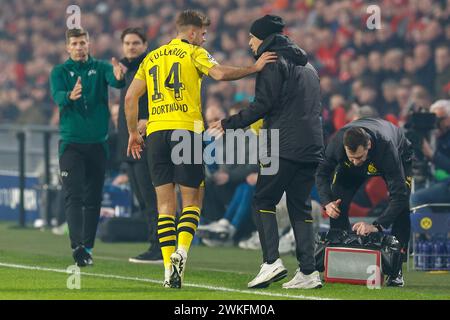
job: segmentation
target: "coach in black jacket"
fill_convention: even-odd
[[[362,235],[380,231],[391,226],[393,235],[400,241],[406,255],[410,234],[409,199],[411,180],[411,165],[413,153],[411,145],[401,129],[382,119],[364,118],[350,123],[337,132],[327,146],[324,159],[319,165],[316,178],[318,190],[321,202],[330,218],[330,227],[345,230],[350,230],[350,225],[348,213],[350,203],[355,193],[367,178],[373,176],[382,176],[387,183],[389,194],[389,205],[382,215],[376,219],[373,224],[358,222],[353,226],[353,230]],[[401,274],[395,279],[388,279],[387,285],[394,286],[403,286],[403,280]]]
[[[264,122],[263,128],[271,132],[276,129],[280,135],[278,140],[272,138],[268,140],[268,151],[275,144],[279,144],[279,153],[270,155],[272,159],[276,157],[279,162],[278,173],[265,176],[261,167],[256,187],[253,204],[254,215],[260,238],[263,254],[263,263],[259,274],[247,285],[251,288],[262,288],[285,277],[287,272],[280,259],[278,250],[279,240],[275,208],[285,191],[287,196],[287,206],[291,223],[295,234],[297,258],[301,266],[292,280],[284,284],[283,288],[316,288],[322,286],[318,273],[315,269],[314,253],[314,242],[310,194],[314,181],[315,172],[323,150],[319,78],[316,71],[307,61],[306,54],[286,36],[281,34],[284,24],[280,17],[268,15],[253,22],[250,31],[250,45],[257,58],[266,51],[276,52],[278,58],[276,62],[269,64],[257,75],[255,101],[247,108],[235,115],[214,124],[211,128],[221,130],[243,128],[262,118]],[[260,166],[266,166],[267,162],[260,157]]]
[[[145,152],[143,152],[140,159],[136,159],[127,156],[128,139],[129,139],[127,124],[125,114],[125,106],[124,102],[126,93],[138,69],[141,62],[146,56],[147,43],[144,31],[138,28],[129,28],[124,30],[121,36],[124,54],[126,56],[120,61],[126,69],[125,76],[126,86],[121,90],[118,126],[118,145],[119,159],[127,164],[127,171],[133,193],[138,200],[140,208],[144,217],[149,220],[150,240],[150,246],[149,250],[133,258],[128,259],[130,262],[141,263],[162,263],[162,257],[157,234],[157,221],[158,213],[156,205],[156,196],[145,157]],[[139,129],[142,135],[145,136],[145,130],[148,117],[148,99],[146,93],[139,99]]]

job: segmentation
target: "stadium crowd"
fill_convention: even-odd
[[[370,2],[359,0],[329,1],[322,0],[272,1],[246,0],[222,0],[213,2],[201,0],[182,1],[136,0],[127,2],[88,0],[81,0],[76,3],[81,9],[81,25],[91,33],[93,55],[107,60],[114,56],[120,57],[120,32],[128,26],[141,26],[146,29],[151,49],[167,42],[174,31],[173,20],[176,13],[187,7],[203,10],[213,20],[207,38],[206,47],[220,63],[236,65],[251,64],[252,58],[248,48],[248,28],[251,20],[266,13],[279,14],[287,23],[286,33],[309,54],[311,63],[320,71],[325,121],[327,120],[327,132],[331,133],[351,119],[357,107],[367,105],[373,107],[382,116],[386,116],[393,121],[403,121],[410,107],[429,107],[435,99],[450,97],[450,60],[449,53],[450,29],[450,1],[414,0],[380,0],[382,29],[370,31],[365,24],[368,16],[366,9]],[[50,0],[19,0],[15,1],[3,1],[0,5],[0,66],[1,70],[0,123],[20,123],[57,124],[57,109],[49,97],[48,76],[52,66],[65,60],[67,56],[63,37],[66,26],[66,8],[73,2]],[[206,81],[204,100],[205,107],[217,103],[226,110],[234,103],[252,98],[254,79],[244,79],[233,83]]]
[[[328,0],[275,0],[271,1],[251,0],[220,0],[212,2],[205,0],[136,0],[121,2],[110,0],[80,0],[76,3],[81,9],[81,24],[91,35],[91,55],[101,59],[121,58],[120,34],[127,26],[143,27],[147,33],[150,50],[168,42],[175,33],[174,18],[179,11],[186,8],[199,9],[207,14],[212,22],[207,35],[206,49],[222,64],[235,65],[248,65],[254,62],[248,47],[248,33],[250,21],[268,13],[282,16],[287,25],[285,33],[308,53],[310,62],[320,71],[324,126],[327,138],[362,112],[377,114],[398,125],[403,125],[410,111],[429,108],[437,99],[450,99],[450,0],[384,0],[377,2],[381,9],[381,29],[369,30],[365,24],[369,15],[366,9],[373,1],[355,0],[332,1]],[[74,1],[64,0],[18,0],[0,2],[0,123],[35,124],[58,125],[58,109],[50,97],[48,80],[51,67],[67,59],[64,40],[67,16],[66,9]],[[204,81],[203,95],[204,113],[212,117],[227,115],[234,105],[251,101],[254,90],[254,76],[233,82],[217,82],[209,78]],[[230,180],[234,173],[224,176],[220,170],[214,182],[220,186],[232,181],[233,188],[249,179],[254,183],[252,170],[239,181]],[[119,101],[118,91],[111,90],[113,105]]]

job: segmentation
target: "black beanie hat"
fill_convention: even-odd
[[[281,17],[273,15],[267,15],[253,22],[250,29],[250,33],[254,36],[261,40],[263,40],[273,33],[282,33],[285,24]]]

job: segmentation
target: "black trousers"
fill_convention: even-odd
[[[102,144],[80,144],[72,143],[67,145],[59,160],[60,168],[60,174],[62,182],[64,196],[65,208],[72,250],[78,246],[83,245],[87,248],[93,248],[99,219],[103,188],[105,175],[106,159],[106,153]]]
[[[348,213],[351,201],[359,188],[368,179],[366,167],[356,167],[346,168],[343,166],[337,169],[332,187],[333,196],[335,200],[342,199],[339,207],[340,211],[340,216],[336,219],[330,218],[330,227],[333,228],[349,231],[351,228]],[[398,240],[404,249],[407,249],[410,237],[410,232],[411,228],[410,221],[410,213],[409,206],[405,206],[402,211],[398,214],[397,219],[393,222],[392,229],[392,233]],[[410,174],[406,173],[407,177]],[[401,167],[399,170],[403,170]],[[408,189],[410,191],[409,186]]]
[[[129,178],[132,191],[138,201],[142,218],[147,219],[149,227],[149,241],[151,247],[159,248],[159,243],[157,235],[157,229],[158,213],[156,195],[155,189],[153,185],[146,159],[144,154],[144,159],[136,162],[127,162],[127,173]]]
[[[317,165],[316,163],[299,163],[279,158],[279,169],[278,173],[274,175],[259,175],[253,201],[253,212],[256,226],[258,230],[263,253],[263,261],[271,263],[280,257],[278,249],[279,243],[278,227],[275,214],[276,206],[282,198],[284,192],[286,192],[287,206],[290,222],[294,232],[296,244],[296,256],[300,266],[301,271],[306,274],[309,274],[315,270],[314,244],[313,221],[311,211],[312,211],[310,194],[314,184]]]

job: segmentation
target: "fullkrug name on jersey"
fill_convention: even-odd
[[[180,48],[169,49],[165,48],[164,50],[160,49],[162,50],[152,52],[150,56],[149,57],[149,61],[150,59],[151,63],[154,63],[154,60],[156,60],[163,56],[177,56],[180,58],[184,58],[187,54],[187,52]]]

